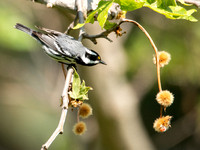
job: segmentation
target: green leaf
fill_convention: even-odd
[[[85,22],[86,23],[92,23],[93,25],[94,21],[94,17],[98,11],[98,9],[97,9],[93,11],[88,15],[88,16]]]
[[[85,95],[87,94],[89,90],[93,90],[92,89],[91,87],[87,87],[85,86],[85,82],[84,79],[80,87],[80,94]]]
[[[78,24],[72,29],[77,29],[82,27],[83,26],[87,23],[91,23],[93,24],[95,20],[94,19],[95,16],[98,12],[98,15],[97,20],[98,20],[101,27],[103,28],[108,16],[108,11],[110,7],[111,7],[113,2],[111,1],[100,1],[96,10],[92,11],[88,16],[86,20],[83,24]]]
[[[115,26],[117,24],[115,23],[110,22],[107,20],[104,26],[104,29],[108,30],[109,29]]]
[[[169,7],[172,11],[173,12],[173,16],[176,17],[177,16],[176,20],[177,19],[182,19],[189,20],[193,22],[199,21],[191,15],[198,10],[194,9],[191,9],[187,11],[186,9],[180,6],[169,6]]]
[[[108,13],[109,8],[111,7],[113,2],[114,2],[118,3],[123,11],[132,11],[138,9],[142,7],[147,7],[157,12],[158,13],[165,15],[167,18],[172,19],[183,19],[195,22],[198,20],[191,15],[195,12],[196,12],[196,9],[194,9],[186,10],[186,9],[182,7],[177,5],[176,0],[113,0],[111,1],[100,1],[98,6],[97,9],[90,13],[86,20],[84,24],[79,24],[74,27],[74,29],[77,29],[83,26],[87,23],[94,23],[95,20],[94,19],[95,16],[98,12],[98,16],[97,19],[101,28],[103,28],[107,30],[114,26],[114,22],[113,24],[107,21]],[[182,4],[186,5],[183,0],[179,0]]]
[[[174,3],[174,0],[168,0],[164,2],[164,0],[158,0],[153,3],[149,3],[147,2],[143,5],[146,7],[148,7],[153,10],[157,12],[166,16],[167,18],[172,19],[183,19],[188,20],[194,22],[198,21],[192,16],[192,14],[197,11],[194,9],[186,10],[186,9],[182,7],[177,5],[175,1]]]
[[[121,6],[121,10],[130,11],[131,11],[141,8],[144,4],[145,2],[142,0],[115,0],[113,1],[117,3]]]
[[[73,92],[69,92],[69,94],[71,98],[76,100],[77,98],[77,97]]]
[[[94,21],[94,17],[95,15],[98,11],[97,9],[93,11],[88,15],[88,16],[85,22],[81,24],[79,23],[72,29],[78,29],[82,27],[87,23],[92,23],[93,25]]]
[[[174,0],[157,0],[157,7],[160,8],[158,7],[163,8],[167,8],[169,6],[176,6],[176,1]]]
[[[157,1],[155,0],[144,0],[144,2],[146,2],[150,4],[154,3],[155,2]]]
[[[82,99],[84,100],[88,100],[89,99],[87,95],[83,95]]]
[[[114,3],[111,1],[100,1],[99,4],[98,8],[99,6],[99,8],[97,20],[98,20],[99,24],[103,30],[103,28],[105,23],[108,17],[108,11],[112,5]]]
[[[70,97],[76,100],[78,99],[79,100],[87,100],[88,98],[88,91],[93,89],[90,87],[85,86],[85,81],[83,80],[82,84],[79,76],[75,69],[74,68],[74,73],[72,85],[72,90],[73,91],[69,92]]]
[[[77,99],[78,95],[79,97],[80,87],[80,82],[81,84],[80,78],[78,74],[74,68],[74,73],[72,87],[73,96],[76,97],[73,99]]]
[[[84,26],[86,24],[84,23],[80,24],[79,22],[75,27],[72,28],[74,29],[78,29]]]

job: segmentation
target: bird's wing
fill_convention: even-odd
[[[70,57],[75,58],[76,58],[84,54],[85,52],[85,48],[82,44],[82,43],[76,40],[70,36],[63,34],[62,36],[56,39],[55,44],[56,47],[59,52],[64,53],[62,54]]]
[[[50,29],[44,28],[45,27],[34,26],[40,30],[50,34],[53,34],[57,36],[64,34],[62,33],[61,32]]]
[[[42,41],[49,47],[53,49],[57,52],[63,55],[70,57],[76,57],[77,54],[73,52],[73,51],[76,46],[82,44],[76,40],[72,37],[63,33],[53,30],[41,27],[36,27],[40,30],[44,32],[44,34],[38,35],[41,41]]]
[[[56,36],[49,34],[45,34],[40,32],[34,31],[33,30],[32,36],[34,37],[43,44],[52,49],[56,51],[56,45],[55,47],[54,43],[56,39]]]

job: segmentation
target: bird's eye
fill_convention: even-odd
[[[97,60],[101,60],[100,56],[96,57],[99,59]]]

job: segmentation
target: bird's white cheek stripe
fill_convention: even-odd
[[[83,55],[82,59],[84,63],[89,64],[91,62],[88,58]]]
[[[95,61],[91,60],[88,58],[84,56],[83,55],[82,59],[85,64],[98,64],[100,62],[97,60]]]
[[[89,50],[86,48],[85,47],[86,52],[92,55],[95,55],[95,53],[90,50]]]

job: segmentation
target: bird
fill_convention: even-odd
[[[52,58],[58,62],[63,64],[75,66],[78,64],[85,66],[93,66],[97,64],[102,64],[106,65],[106,64],[101,58],[99,54],[93,50],[86,48],[81,42],[77,40],[73,37],[63,33],[53,30],[41,27],[36,27],[41,31],[36,31],[29,28],[19,23],[16,23],[15,28],[24,32],[28,34],[41,43],[45,53]]]

